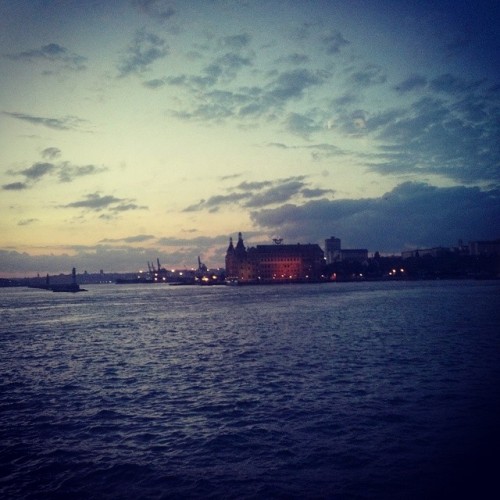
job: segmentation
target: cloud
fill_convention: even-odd
[[[112,205],[123,201],[123,199],[117,198],[111,195],[102,196],[96,193],[86,195],[84,199],[61,206],[67,208],[87,208],[91,210],[99,211]]]
[[[28,189],[29,186],[25,183],[23,182],[13,182],[15,183],[4,184],[2,187],[3,191],[4,190],[18,191]]]
[[[143,82],[142,85],[150,89],[157,89],[162,87],[166,85],[167,83],[167,79],[163,79],[159,78],[161,79],[154,79],[146,81]]]
[[[323,84],[326,80],[327,74],[320,71],[312,71],[303,68],[277,73],[264,85],[260,87],[240,87],[236,90],[224,90],[216,89],[208,91],[207,87],[214,85],[219,79],[234,77],[230,64],[224,70],[212,68],[213,72],[211,75],[206,74],[199,77],[189,77],[183,76],[175,78],[175,84],[183,86],[189,93],[194,106],[190,109],[170,110],[171,114],[180,119],[187,120],[210,121],[222,122],[230,118],[247,121],[249,119],[264,116],[274,116],[278,113],[282,113],[289,101],[299,101],[304,95],[305,91],[311,87]],[[173,84],[170,78],[168,83]]]
[[[58,175],[60,182],[73,182],[76,178],[91,175],[98,174],[106,171],[109,169],[107,167],[92,165],[92,164],[80,166],[76,165],[72,165],[68,162],[63,162],[58,168]]]
[[[430,87],[434,90],[439,92],[450,93],[462,92],[470,88],[472,84],[468,83],[464,80],[448,73],[439,76],[434,79],[430,82]]]
[[[260,207],[272,205],[278,203],[285,203],[300,193],[305,188],[306,184],[303,180],[288,180],[280,184],[272,187],[260,193],[254,194],[243,206],[252,208],[255,207]]]
[[[229,189],[229,194],[216,195],[185,208],[183,212],[194,212],[204,210],[211,212],[216,212],[220,210],[236,204],[244,208],[268,206],[286,202],[295,197],[300,197],[309,198],[334,192],[329,190],[317,190],[309,188],[306,180],[306,176],[297,176],[289,178],[267,181],[243,182]]]
[[[314,242],[321,242],[332,233],[342,238],[344,248],[358,247],[390,252],[398,252],[407,247],[424,247],[440,245],[455,245],[458,240],[493,239],[498,237],[500,214],[500,190],[482,191],[477,188],[456,187],[440,188],[423,183],[406,182],[400,185],[380,198],[349,200],[315,200],[302,205],[288,204],[275,208],[268,208],[251,212],[251,220],[263,230],[274,232],[293,242],[299,239]]]
[[[325,80],[326,74],[319,72],[313,72],[307,69],[302,68],[281,73],[270,85],[270,89],[265,100],[274,101],[280,104],[290,99],[300,98],[305,90],[313,86],[317,86]]]
[[[301,66],[309,62],[311,58],[307,55],[302,53],[291,53],[291,54],[284,56],[278,58],[277,61],[279,63],[285,63],[294,65]]]
[[[39,48],[11,54],[5,54],[4,57],[14,61],[41,62],[47,62],[60,65],[65,69],[76,71],[82,70],[86,68],[85,64],[87,60],[87,58],[72,52],[57,43],[50,43]]]
[[[7,171],[11,175],[21,175],[25,177],[25,182],[21,183],[15,183],[4,186],[3,189],[26,189],[32,187],[43,178],[52,175],[57,175],[59,182],[72,182],[77,178],[101,173],[108,170],[107,167],[91,165],[73,165],[66,161],[57,164],[46,162],[37,162],[25,169],[15,171],[13,170]],[[42,156],[58,156],[60,152],[57,148],[48,148],[42,152]]]
[[[171,2],[163,0],[132,0],[132,4],[136,7],[142,12],[155,19],[161,22],[165,22],[171,18],[176,14],[176,10],[172,7]]]
[[[118,198],[112,195],[101,195],[98,193],[92,193],[85,196],[83,199],[63,205],[59,205],[60,208],[80,208],[89,211],[100,213],[99,218],[110,220],[115,218],[119,213],[128,211],[141,210],[147,210],[148,206],[139,205],[132,199],[128,199]]]
[[[37,180],[53,171],[55,168],[54,164],[50,163],[45,163],[39,162],[34,164],[30,167],[26,169],[19,171],[19,173],[25,176],[29,180]]]
[[[349,45],[349,41],[345,39],[341,33],[337,31],[333,31],[328,34],[323,36],[321,40],[324,45],[325,49],[328,54],[338,54],[341,50],[345,46]]]
[[[446,99],[431,97],[423,97],[412,104],[408,109],[399,111],[392,120],[387,121],[375,130],[381,156],[368,164],[370,169],[382,174],[438,175],[464,184],[487,183],[500,184],[500,147],[497,139],[500,135],[500,124],[497,119],[500,106],[496,97],[480,92],[469,92],[465,96],[461,93],[454,98],[450,96]]]
[[[61,150],[55,147],[49,147],[44,149],[41,153],[42,157],[45,159],[49,159],[51,160],[57,158],[61,155]]]
[[[133,243],[140,243],[151,240],[155,238],[154,235],[146,234],[141,234],[137,235],[126,237],[115,239],[109,239],[107,238],[100,241],[99,243],[114,243],[118,242]]]
[[[359,70],[352,72],[350,76],[350,80],[356,87],[364,88],[385,83],[387,79],[385,72],[381,67],[373,64],[369,64]]]
[[[31,219],[24,219],[19,221],[18,224],[20,226],[25,226],[30,225],[36,222],[38,222],[39,219],[33,218],[29,218]]]
[[[289,113],[285,121],[285,125],[286,129],[292,133],[300,136],[306,139],[308,139],[312,133],[316,132],[322,129],[313,119],[305,115],[297,113]]]
[[[426,87],[427,83],[427,79],[423,76],[415,74],[410,76],[406,79],[401,82],[392,88],[401,94],[421,89]]]
[[[169,52],[168,46],[165,40],[155,34],[146,31],[143,29],[136,32],[135,36],[118,65],[119,77],[124,77],[134,73],[139,74],[147,71],[154,62],[167,56]]]
[[[250,44],[251,38],[248,33],[242,33],[240,34],[232,35],[220,38],[220,45],[227,48],[234,50],[240,50],[246,47]]]
[[[80,130],[85,121],[75,116],[68,116],[60,118],[41,117],[17,112],[11,112],[3,111],[2,113],[6,115],[19,120],[28,122],[35,125],[40,125],[57,130]]]
[[[239,202],[250,197],[249,193],[233,193],[228,195],[217,195],[213,196],[206,200],[201,200],[197,203],[189,206],[184,209],[183,212],[192,212],[204,210],[206,209],[210,212],[214,212],[218,211],[221,207]]]

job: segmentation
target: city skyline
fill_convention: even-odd
[[[366,1],[261,2],[125,0],[114,2],[0,2],[0,212],[0,277],[64,272],[74,266],[93,272],[103,269],[118,272],[136,268],[157,256],[166,267],[191,267],[199,254],[210,267],[222,267],[229,237],[243,231],[250,246],[281,237],[288,243],[320,243],[335,233],[346,247],[393,253],[412,248],[455,244],[459,241],[499,239],[500,82],[498,25],[500,10],[497,2],[426,2]]]

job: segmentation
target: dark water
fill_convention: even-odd
[[[403,282],[249,287],[92,286],[87,293],[72,295],[25,289],[0,289],[0,498],[456,498],[462,494],[480,499],[500,491],[496,478],[500,438],[500,306],[498,282]]]

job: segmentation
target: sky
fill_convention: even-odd
[[[388,0],[299,1],[159,0],[0,0],[0,277],[68,272],[76,265],[78,272],[118,272],[139,270],[158,257],[165,268],[196,267],[198,255],[209,268],[223,266],[229,239],[242,231],[246,246],[267,243],[278,236],[286,243],[319,243],[332,236],[342,239],[342,248],[367,248],[369,252],[398,253],[405,249],[458,245],[458,241],[487,240],[500,238],[500,1]]]

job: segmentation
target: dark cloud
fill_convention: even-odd
[[[416,75],[412,75],[395,86],[393,87],[396,91],[400,93],[404,93],[425,88],[427,84],[427,79],[423,76],[415,74]]]
[[[11,112],[3,111],[2,113],[13,118],[31,123],[35,125],[40,125],[57,130],[80,130],[81,127],[86,121],[74,116],[68,116],[60,118],[41,117],[17,112]]]
[[[477,188],[456,187],[440,188],[421,183],[404,183],[380,198],[352,200],[317,200],[301,205],[293,204],[253,211],[251,217],[255,224],[266,230],[279,234],[291,241],[303,240],[314,242],[321,242],[332,233],[342,238],[344,247],[358,247],[390,252],[398,252],[407,247],[424,247],[442,245],[455,245],[459,239],[469,240],[497,238],[500,230],[500,191],[482,191]]]
[[[332,32],[322,37],[321,41],[324,45],[325,49],[328,54],[338,54],[343,47],[347,46],[350,42],[344,38],[340,32],[336,31],[332,31]]]
[[[136,7],[142,12],[155,19],[159,21],[164,22],[168,20],[177,13],[172,6],[170,1],[160,0],[132,0],[132,4]]]
[[[77,178],[102,173],[108,169],[102,166],[88,165],[81,166],[73,165],[68,162],[62,162],[57,164],[46,162],[37,162],[25,169],[15,171],[13,170],[7,171],[11,175],[21,175],[25,177],[25,182],[9,184],[7,188],[4,185],[4,189],[26,189],[32,187],[43,178],[52,175],[57,175],[59,182],[72,182]],[[48,148],[42,152],[42,156],[58,156],[60,151],[56,148]]]
[[[372,64],[368,64],[363,68],[358,70],[354,70],[350,76],[350,80],[356,87],[364,88],[385,83],[387,79],[385,72],[382,67]]]
[[[55,165],[51,163],[38,162],[34,164],[30,167],[26,169],[19,171],[19,173],[25,176],[29,180],[37,180],[50,173],[55,169]]]
[[[315,197],[318,191],[314,194],[315,190],[308,187],[308,183],[305,176],[290,177],[290,178],[267,181],[243,182],[229,189],[230,194],[217,195],[201,201],[184,209],[185,212],[191,212],[205,210],[212,212],[237,204],[245,208],[252,207],[262,207],[286,202],[293,198],[302,196],[306,198]],[[321,195],[326,194],[330,190],[322,190]]]
[[[297,113],[290,113],[287,117],[285,121],[285,125],[286,129],[292,133],[300,136],[304,138],[308,139],[312,133],[316,132],[322,129],[315,120],[305,115]]]
[[[118,66],[119,76],[124,77],[134,73],[139,74],[145,72],[154,62],[167,56],[169,51],[166,41],[155,34],[148,32],[143,29],[136,32],[135,36],[124,55]]]
[[[413,103],[409,109],[405,110],[376,130],[376,137],[380,142],[381,158],[369,164],[370,169],[383,174],[439,175],[464,184],[491,183],[500,185],[500,146],[497,139],[500,135],[500,124],[498,120],[500,105],[496,99],[478,92],[451,100],[424,97]]]
[[[141,234],[137,235],[115,239],[111,239],[107,238],[102,240],[98,243],[115,243],[119,242],[132,243],[142,243],[142,242],[151,240],[155,238],[154,235],[144,234]]]
[[[262,189],[273,185],[273,181],[258,181],[250,182],[244,181],[239,184],[234,188],[236,189],[246,191],[253,191]]]
[[[250,44],[251,38],[248,33],[242,33],[238,34],[224,37],[221,38],[220,43],[223,47],[235,50],[240,50],[246,47]]]
[[[162,87],[166,85],[168,80],[164,79],[151,79],[153,80],[143,81],[142,85],[150,89],[157,89]]]
[[[6,184],[2,186],[2,189],[5,190],[18,191],[28,189],[29,185],[23,182],[14,182],[12,183]]]
[[[267,100],[278,102],[280,104],[290,99],[300,98],[305,90],[310,87],[319,85],[320,83],[324,82],[326,75],[319,72],[314,72],[303,68],[280,73],[277,77],[270,85],[270,89],[267,95]]]
[[[290,180],[259,193],[254,194],[249,200],[245,202],[244,206],[249,208],[269,206],[278,203],[285,203],[300,193],[305,188],[306,184],[304,181],[298,180]]]
[[[86,165],[80,166],[76,165],[72,165],[68,162],[63,162],[58,168],[58,175],[60,182],[73,182],[76,178],[85,176],[98,174],[108,170],[106,167],[93,165]]]
[[[278,58],[277,61],[279,63],[285,63],[299,66],[303,66],[304,64],[308,63],[310,59],[308,55],[301,53],[294,53]]]
[[[64,208],[86,208],[92,210],[99,211],[109,207],[110,206],[119,203],[123,201],[123,199],[117,198],[111,195],[102,196],[98,193],[94,193],[85,196],[83,200],[76,201],[62,206]]]
[[[431,89],[439,92],[450,93],[462,92],[467,90],[474,84],[468,83],[463,79],[447,73],[440,76],[430,81],[430,85]]]
[[[104,218],[113,218],[113,213],[115,214],[121,212],[132,210],[140,210],[147,209],[147,207],[138,205],[132,200],[123,199],[110,195],[105,195],[103,196],[98,193],[93,193],[85,196],[85,198],[65,205],[61,205],[61,208],[81,208],[93,211],[100,212],[104,210],[109,211],[101,216]]]
[[[41,155],[44,159],[48,159],[52,160],[59,157],[61,153],[60,149],[59,149],[55,147],[49,147],[44,149],[41,153]]]
[[[133,210],[146,210],[148,206],[141,205],[131,202],[126,202],[128,203],[123,203],[119,204],[116,206],[111,208],[110,210],[114,212],[123,212]]]
[[[39,48],[21,52],[9,54],[5,54],[4,57],[16,61],[22,61],[35,62],[39,61],[43,62],[56,63],[67,69],[80,71],[86,68],[85,64],[87,60],[87,58],[69,51],[64,47],[56,43],[50,43]]]
[[[305,198],[318,198],[323,197],[327,195],[332,195],[336,192],[335,191],[331,189],[324,189],[320,188],[312,189],[305,188],[301,190],[301,195]]]
[[[241,201],[250,197],[250,194],[246,193],[234,193],[227,195],[219,195],[213,196],[205,200],[201,200],[197,203],[189,206],[182,211],[185,212],[191,212],[203,210],[207,210],[210,212],[216,212],[222,207],[236,203]]]

